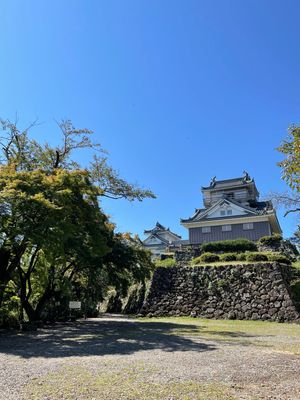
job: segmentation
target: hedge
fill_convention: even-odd
[[[276,261],[280,263],[287,264],[291,264],[291,260],[286,256],[282,254],[273,252],[275,253],[270,252],[267,256],[269,261]]]
[[[270,246],[275,245],[279,245],[282,240],[282,236],[279,234],[273,234],[275,235],[261,237],[258,241],[259,244],[264,245]]]
[[[236,256],[236,260],[239,261],[246,261],[246,253],[238,253]]]
[[[268,256],[266,254],[257,252],[248,252],[250,253],[246,253],[246,261],[268,261]]]
[[[220,255],[207,252],[196,258],[192,260],[192,265],[196,265],[202,263],[212,263],[220,261],[228,262],[233,261],[246,261],[251,262],[266,261],[277,262],[285,264],[290,264],[291,262],[288,257],[280,253],[270,252],[257,252],[235,253],[225,253]]]
[[[255,243],[249,240],[240,238],[242,239],[231,240],[219,241],[215,242],[203,243],[201,246],[201,250],[204,252],[235,252],[256,251],[257,247]]]
[[[220,260],[220,258],[217,254],[209,253],[211,252],[207,252],[205,253],[204,253],[200,256],[192,260],[192,264],[205,263],[211,263],[216,262]]]
[[[238,254],[236,253],[224,253],[219,256],[221,262],[222,261],[236,261],[237,259]],[[243,254],[242,252],[241,254]]]

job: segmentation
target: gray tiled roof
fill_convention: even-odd
[[[222,189],[227,187],[238,186],[254,182],[254,179],[246,179],[244,175],[243,177],[239,177],[225,180],[212,180],[209,186],[205,187],[202,187],[203,190],[214,189]]]
[[[200,220],[206,220],[205,215],[218,204],[220,205],[224,202],[233,204],[238,206],[242,208],[250,214],[255,215],[260,215],[267,214],[274,211],[273,206],[271,201],[253,202],[253,206],[245,206],[238,202],[234,200],[230,199],[221,199],[210,207],[206,209],[196,209],[195,213],[192,217],[185,219],[181,219],[181,222],[192,222]],[[213,218],[209,218],[209,220],[216,220],[220,219],[224,220],[234,218],[238,218],[245,217],[245,215],[238,216],[234,216],[230,215],[231,216],[226,216]],[[203,217],[200,216],[203,215]]]
[[[165,239],[158,234],[157,233],[153,233],[152,235],[151,233],[151,237],[154,237],[161,241],[163,243],[167,245],[169,244],[169,241]],[[154,245],[158,245],[160,244],[156,244]],[[145,239],[146,240],[149,238]],[[148,244],[147,246],[149,246]]]
[[[168,228],[165,227],[158,222],[157,222],[154,228],[153,228],[149,230],[144,230],[144,234],[149,234],[163,232],[168,232],[174,235],[180,239],[181,239],[181,236],[173,232]]]

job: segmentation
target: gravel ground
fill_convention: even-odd
[[[92,395],[76,393],[76,378],[78,376],[77,387],[85,385],[82,370],[94,377],[101,372],[101,377],[119,376],[120,385],[125,375],[131,377],[133,383],[139,380],[150,387],[160,387],[176,382],[214,385],[226,388],[232,396],[225,399],[276,399],[285,400],[300,399],[300,357],[286,352],[277,351],[267,346],[257,346],[244,342],[208,340],[200,336],[175,335],[173,331],[179,327],[175,322],[148,322],[121,317],[107,317],[63,324],[29,333],[20,333],[4,332],[0,333],[0,399],[11,400],[36,399],[102,399],[96,388]],[[75,381],[68,384],[70,391],[63,394],[53,394],[53,387],[61,385],[66,380]],[[196,395],[189,397],[167,397],[164,391],[160,397],[145,396],[145,398],[178,399],[203,399]],[[180,329],[185,328],[187,333],[193,326],[180,324]],[[110,400],[119,399],[115,393],[112,389]],[[206,397],[220,399],[220,394]],[[134,398],[124,394],[123,399]]]

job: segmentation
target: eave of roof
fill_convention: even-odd
[[[169,243],[169,241],[163,238],[158,234],[156,233],[152,233],[151,236],[150,236],[143,241],[143,244],[145,244],[145,241],[150,239],[151,238],[155,238],[159,240],[163,243],[168,245]],[[159,245],[158,243],[157,245]]]
[[[203,190],[216,189],[218,185],[229,184],[229,185],[232,184],[236,183],[238,185],[243,185],[247,184],[254,183],[254,179],[253,178],[249,180],[245,180],[245,177],[236,177],[238,178],[234,178],[223,180],[216,180],[213,185],[211,184],[207,187],[202,187]]]
[[[181,222],[181,225],[188,229],[192,228],[196,228],[206,226],[218,226],[226,224],[237,224],[253,222],[269,221],[274,218],[274,213],[270,214],[258,215],[247,215],[239,217],[232,216],[232,218],[226,218],[226,220],[221,219],[210,219],[195,221]]]
[[[181,236],[173,232],[168,228],[166,228],[160,224],[158,222],[155,227],[153,229],[149,230],[144,230],[144,234],[149,234],[160,233],[165,232],[170,234],[180,239],[181,239]],[[160,226],[157,226],[158,225]]]
[[[204,210],[204,211],[200,209],[196,211],[196,213],[191,217],[187,219],[181,219],[180,221],[184,223],[189,222],[193,222],[205,219],[205,217],[210,211],[219,206],[223,203],[232,204],[241,208],[250,213],[254,215],[259,215],[258,211],[256,209],[249,207],[245,206],[238,202],[231,199],[223,198],[225,199],[221,199],[215,203],[210,207]],[[222,220],[227,218],[227,216],[222,217],[214,218],[209,218],[210,220],[213,219],[220,219]],[[198,218],[196,218],[200,216],[202,217]],[[231,217],[233,216],[228,216]]]

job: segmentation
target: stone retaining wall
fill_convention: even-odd
[[[242,265],[214,267],[215,266],[187,267],[157,268],[154,274],[150,291],[140,313],[149,316],[187,316],[192,315],[207,318],[266,320],[277,321],[300,321],[300,316],[290,293],[289,284],[291,277],[290,267],[276,263]]]
[[[180,250],[175,251],[174,257],[177,263],[185,263],[191,261],[192,259],[197,257],[201,255],[201,250],[199,245],[198,247],[192,248],[187,248]]]

